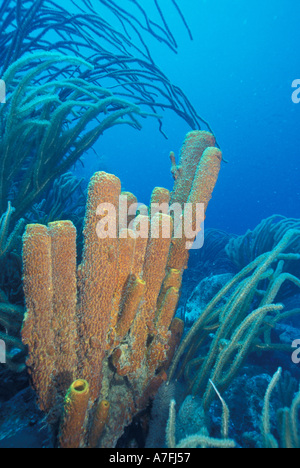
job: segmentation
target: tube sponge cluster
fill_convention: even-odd
[[[28,225],[23,240],[24,284],[26,311],[22,333],[23,340],[29,351],[27,365],[40,407],[54,419],[62,408],[58,443],[60,447],[113,447],[135,415],[146,407],[157,391],[161,383],[167,379],[167,371],[182,335],[184,322],[174,317],[179,297],[183,271],[187,267],[188,255],[185,238],[173,238],[173,213],[161,209],[155,215],[151,211],[128,216],[126,225],[119,223],[132,202],[136,203],[135,195],[122,191],[119,178],[104,172],[97,172],[92,178],[89,185],[84,231],[84,245],[82,263],[76,266],[76,230],[70,221],[60,221],[46,225]],[[178,167],[173,153],[172,173],[175,180],[174,192],[156,187],[152,194],[151,201],[168,207],[171,202],[179,203],[181,207],[190,200],[194,203],[203,202],[206,208],[218,176],[222,157],[220,150],[214,147],[214,138],[209,132],[193,131],[186,136]],[[120,200],[125,193],[128,203],[125,208]],[[164,235],[165,225],[170,227],[170,235]]]

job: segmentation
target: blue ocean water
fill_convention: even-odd
[[[299,22],[300,4],[295,0],[254,1],[234,0],[227,2],[220,0],[187,0],[179,4],[195,39],[191,42],[186,30],[175,10],[170,7],[165,13],[178,43],[178,54],[174,55],[168,48],[149,38],[148,44],[155,61],[173,83],[181,87],[201,116],[210,123],[227,162],[222,165],[220,176],[207,212],[206,226],[221,229],[241,235],[248,229],[252,229],[263,219],[273,214],[279,214],[289,217],[299,217],[300,190],[299,185],[299,141],[300,105],[292,102],[292,82],[300,77],[298,44],[300,35]],[[143,130],[138,132],[126,127],[114,128],[105,133],[95,146],[96,151],[104,160],[105,169],[119,176],[126,189],[133,191],[141,201],[148,203],[153,186],[173,187],[169,169],[169,153],[172,149],[177,155],[189,126],[171,112],[165,112],[163,123],[168,141],[157,130],[157,123],[150,119],[143,121]],[[86,174],[90,175],[100,165],[91,153],[86,160]],[[152,12],[153,2],[147,1],[142,4]]]

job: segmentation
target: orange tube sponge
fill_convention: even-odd
[[[23,284],[26,300],[26,312],[23,325],[22,334],[23,343],[28,345],[28,357],[27,362],[28,370],[31,375],[32,384],[37,393],[39,406],[44,411],[48,411],[52,407],[55,397],[55,389],[53,379],[55,368],[55,361],[54,334],[52,328],[52,319],[53,315],[52,304],[53,291],[52,276],[51,239],[48,233],[46,226],[37,224],[33,225],[27,225],[25,233],[23,237]]]
[[[157,313],[157,317],[155,323],[155,327],[158,331],[163,332],[161,331],[167,332],[168,330],[176,310],[177,305],[179,297],[179,290],[175,287],[170,287],[166,292],[162,301],[161,307],[159,309]]]
[[[148,241],[149,234],[150,222],[149,217],[144,215],[138,215],[135,219],[133,223],[133,229],[136,235],[134,257],[132,270],[131,274],[141,278],[143,269]]]
[[[121,185],[118,177],[98,171],[92,178],[89,185],[87,207],[85,220],[84,233],[85,242],[80,274],[80,284],[79,335],[85,337],[81,344],[80,353],[81,377],[89,382],[91,397],[94,400],[98,398],[101,387],[101,375],[102,364],[107,346],[107,340],[111,322],[111,307],[117,279],[118,257],[118,240],[114,231],[116,220],[118,213],[119,196],[121,192]],[[107,237],[99,238],[99,226],[102,227],[102,234],[106,232],[105,226],[109,231]]]
[[[108,418],[110,403],[106,400],[101,400],[98,404],[94,417],[92,425],[89,436],[89,448],[97,448],[101,436]]]
[[[80,379],[73,382],[68,391],[65,398],[63,414],[60,426],[59,435],[59,444],[60,448],[79,448],[84,439],[86,414],[89,401],[89,384],[84,380]]]
[[[168,348],[168,342],[171,334],[168,331],[172,320],[175,313],[178,301],[179,295],[177,288],[171,287],[166,292],[160,308],[157,314],[155,325],[156,334],[147,352],[147,359],[149,375],[152,376],[157,368],[166,360],[166,352]]]
[[[111,310],[111,328],[114,329],[116,325],[121,311],[122,301],[126,292],[130,275],[131,273],[134,259],[135,241],[135,235],[133,231],[126,228],[121,230],[117,241],[118,253],[118,258],[117,273],[115,289],[112,301]]]
[[[48,229],[41,225],[28,225],[23,238],[24,288],[26,299],[26,312],[22,332],[23,342],[29,346],[29,357],[27,363],[32,372],[32,381],[38,395],[41,409],[48,411],[54,403],[56,391],[64,395],[74,379],[77,366],[77,357],[76,353],[77,337],[76,322],[75,318],[77,289],[76,284],[76,230],[73,224],[67,220],[50,223]]]
[[[22,335],[29,350],[28,365],[41,408],[55,418],[67,387],[74,378],[81,379],[72,384],[67,393],[59,437],[60,447],[82,447],[88,442],[90,446],[113,447],[139,409],[144,408],[166,376],[167,370],[182,333],[183,323],[174,317],[178,301],[183,271],[187,264],[188,254],[187,241],[192,241],[198,230],[194,217],[189,220],[193,229],[190,237],[176,238],[174,232],[175,218],[181,220],[183,206],[188,203],[195,204],[202,202],[206,208],[217,179],[222,154],[215,146],[214,136],[207,132],[193,131],[187,135],[181,150],[180,163],[177,168],[174,153],[170,154],[175,182],[171,198],[168,190],[156,186],[152,193],[151,203],[166,204],[162,213],[150,213],[147,207],[139,207],[137,216],[126,219],[129,204],[136,203],[136,197],[128,192],[121,192],[128,197],[120,200],[121,188],[120,179],[100,171],[90,180],[84,228],[84,245],[81,265],[76,272],[75,227],[69,222],[50,223],[48,228],[39,225],[28,226],[24,238],[24,287],[27,308]],[[169,201],[176,204],[170,217]],[[117,225],[120,218],[125,220],[122,227]]]
[[[163,283],[158,299],[157,304],[157,310],[159,310],[163,301],[165,297],[165,295],[168,289],[172,287],[177,288],[175,289],[180,290],[181,285],[182,281],[182,272],[179,270],[170,268],[167,272],[165,277]]]
[[[77,288],[76,279],[76,227],[69,221],[60,221],[49,223],[48,230],[51,240],[52,276],[53,291],[52,306],[52,328],[54,332],[54,344],[56,351],[55,358],[56,380],[56,387],[60,393],[65,394],[67,390],[76,377],[77,363],[77,356],[76,352],[77,340],[76,317]]]
[[[170,232],[168,237],[162,238],[163,228],[169,225],[172,233],[172,221],[170,216],[158,212],[151,221],[151,236],[148,242],[143,269],[143,280],[146,284],[144,298],[144,300],[139,309],[131,329],[130,338],[130,351],[128,354],[128,346],[119,351],[115,355],[118,359],[118,367],[122,374],[131,374],[131,376],[137,376],[146,358],[148,335],[154,332],[154,323],[157,299],[159,294],[164,277],[170,244]]]
[[[134,212],[130,214],[128,213],[130,208],[136,208],[137,206],[137,199],[135,195],[130,192],[124,191],[121,192],[121,197],[126,197],[127,202],[121,204],[119,214],[119,219],[120,229],[123,229],[129,227],[129,225],[135,217],[136,212]]]
[[[166,271],[166,262],[170,246],[172,229],[172,219],[169,215],[158,213],[151,219],[151,236],[148,242],[143,269],[143,279],[146,283],[145,302],[145,306],[147,310],[147,320],[154,321],[157,300]]]
[[[123,307],[120,318],[117,324],[116,331],[116,337],[118,342],[121,342],[131,326],[137,313],[139,305],[144,295],[146,287],[146,283],[139,278],[135,278],[130,285],[125,298]]]
[[[187,203],[194,207],[198,203],[203,203],[204,207],[204,214],[206,210],[218,177],[222,158],[222,152],[217,148],[209,148],[211,147],[205,149],[200,160],[187,197]],[[181,271],[187,267],[189,253],[189,249],[192,245],[197,233],[200,229],[200,225],[196,226],[196,219],[194,214],[192,218],[192,226],[190,226],[194,232],[193,237],[187,239],[184,232],[181,238],[173,238],[168,263],[168,267],[177,269]]]
[[[222,158],[222,152],[217,148],[213,147],[209,147],[204,151],[202,156],[201,161],[197,168],[188,199],[188,203],[204,203],[204,211],[206,211],[209,202],[212,196],[213,191],[217,181],[220,169]]]
[[[174,187],[171,198],[171,204],[175,203],[179,203],[182,205],[187,201],[191,188],[198,164],[206,147],[213,147],[215,144],[215,138],[210,132],[195,130],[187,134],[181,149],[178,170],[178,174],[175,180]],[[173,164],[174,166],[174,159]]]
[[[166,189],[161,187],[155,187],[151,195],[150,205],[156,203],[154,204],[159,204],[159,205],[164,203],[168,205],[169,205],[170,199],[170,194],[169,190]]]

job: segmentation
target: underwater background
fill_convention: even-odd
[[[114,440],[106,429],[100,446],[121,448],[250,447],[250,448],[299,446],[298,428],[300,362],[292,360],[292,342],[300,338],[299,254],[300,254],[299,124],[300,124],[300,103],[292,102],[293,82],[299,78],[300,3],[295,0],[115,0],[132,18],[140,17],[139,3],[153,21],[171,30],[177,43],[176,53],[152,35],[141,30],[154,63],[175,86],[180,88],[198,114],[209,124],[223,157],[217,182],[206,212],[204,249],[191,251],[187,270],[184,272],[175,317],[183,321],[182,339],[185,340],[202,313],[209,315],[199,339],[199,348],[195,341],[182,350],[177,362],[177,371],[170,365],[173,380],[168,387],[165,382],[155,387],[146,403],[135,403],[140,411],[135,411]],[[170,151],[174,151],[177,162],[185,135],[193,129],[172,108],[158,108],[156,112],[162,116],[162,133],[158,121],[150,116],[141,119],[142,129],[120,124],[106,129],[77,162],[66,169],[69,178],[79,183],[65,203],[65,211],[77,228],[78,263],[84,255],[82,228],[88,184],[95,171],[104,171],[116,176],[122,181],[122,191],[132,191],[139,201],[148,205],[154,187],[163,187],[172,191],[174,181],[171,173]],[[63,431],[54,412],[41,411],[36,404],[36,395],[29,385],[29,376],[24,364],[28,349],[19,343],[25,304],[22,284],[21,231],[16,232],[18,239],[9,253],[2,254],[3,241],[11,243],[6,225],[10,221],[10,212],[0,212],[0,260],[3,273],[0,275],[0,338],[9,341],[11,365],[0,364],[0,448],[58,447]],[[247,356],[230,382],[220,377],[217,387],[217,356],[209,371],[205,366],[205,358],[214,349],[214,340],[223,318],[206,312],[211,300],[258,256],[273,251],[288,234],[288,228],[296,229],[295,239],[287,241],[284,252],[292,255],[284,258],[279,252],[265,269],[232,322],[232,328],[220,338],[218,353],[233,342],[246,321],[260,307],[267,306],[259,297],[267,296],[281,274],[290,274],[291,284],[285,284],[270,302],[276,305],[259,325],[263,338],[257,333],[254,324]],[[25,218],[25,222],[46,224],[66,217],[52,217],[53,202],[58,201],[64,179],[54,179],[29,211],[17,215]],[[64,1],[63,9],[78,14],[78,8],[91,8],[101,17],[103,5],[96,1]],[[234,292],[225,291],[218,305],[226,311],[226,304],[232,303],[239,307]],[[14,194],[25,180],[27,165],[18,174],[16,186],[8,194],[14,207]],[[111,29],[124,33],[116,16],[104,10]],[[23,2],[1,0],[0,10],[19,7]],[[207,381],[196,387],[199,361]],[[119,382],[110,376],[114,390],[118,385],[123,389],[125,378]],[[46,39],[54,45],[57,35],[50,31]],[[129,396],[117,392],[112,396],[112,402]],[[208,379],[216,376],[214,397]],[[253,235],[242,239],[246,232],[262,225]],[[224,374],[231,375],[228,363],[221,365]],[[284,311],[294,311],[289,315],[281,315],[279,303],[284,305]],[[30,341],[23,330],[23,340],[30,348]],[[108,426],[121,417],[117,411]],[[176,428],[169,428],[176,416]],[[250,337],[242,334],[245,343]],[[153,375],[160,375],[158,366]],[[8,23],[3,30],[11,31]],[[45,424],[45,412],[50,416]],[[62,401],[55,408],[57,413]]]
[[[292,82],[299,77],[298,52],[296,45],[299,38],[299,23],[298,18],[300,6],[296,1],[253,2],[239,1],[188,1],[180,6],[195,39],[191,42],[182,23],[174,11],[169,13],[179,46],[178,54],[174,55],[150,39],[151,50],[158,66],[165,71],[171,80],[182,88],[202,117],[208,121],[216,135],[224,157],[229,163],[223,165],[206,221],[208,226],[239,234],[253,228],[264,218],[276,213],[289,217],[299,217],[299,151],[297,143],[299,124],[299,107],[292,100]],[[128,128],[118,128],[119,144],[115,141],[114,130],[107,132],[95,146],[99,155],[104,157],[105,166],[113,173],[119,176],[126,186],[135,188],[138,198],[148,202],[153,185],[172,186],[172,178],[168,178],[169,168],[168,154],[172,150],[178,155],[183,135],[189,130],[187,125],[175,116],[166,112],[164,118],[164,128],[169,140],[156,132],[157,123],[149,119],[143,123],[143,131],[139,134]],[[88,176],[94,172],[87,168]]]

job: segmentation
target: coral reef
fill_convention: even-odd
[[[272,377],[265,374],[252,376],[246,375],[238,378],[235,387],[230,391],[226,391],[226,396],[234,410],[234,424],[231,424],[231,413],[227,404],[211,380],[210,383],[221,403],[217,418],[215,408],[211,408],[209,412],[204,412],[201,398],[188,395],[181,403],[176,415],[176,405],[175,396],[180,395],[180,390],[173,387],[169,395],[164,388],[164,396],[168,397],[162,405],[160,391],[154,401],[163,411],[169,400],[169,416],[168,421],[163,421],[160,430],[165,430],[165,437],[161,443],[162,447],[177,448],[215,447],[222,448],[247,447],[258,448],[299,448],[299,421],[298,416],[300,401],[299,385],[287,372],[282,376],[282,368],[278,369]],[[238,438],[240,442],[234,441],[235,437],[228,440],[229,431]],[[218,434],[211,436],[209,432],[215,432],[214,426],[218,426]],[[277,398],[272,395],[277,388]],[[243,428],[247,429],[244,433]]]
[[[299,317],[299,299],[293,290],[299,290],[300,282],[298,275],[299,267],[299,220],[275,216],[262,222],[254,231],[230,240],[226,251],[232,259],[244,259],[245,264],[237,274],[211,275],[200,282],[191,295],[184,308],[184,316],[194,315],[197,319],[190,329],[186,328],[186,333],[173,359],[166,384],[172,391],[169,426],[165,424],[167,436],[161,446],[182,447],[227,446],[228,429],[231,437],[229,445],[235,441],[235,446],[245,447],[292,448],[299,447],[299,426],[298,409],[300,400],[296,382],[299,378],[299,373],[292,362],[292,342],[298,338],[298,328],[292,327],[290,320]],[[286,372],[280,382],[281,369],[272,378],[265,374],[259,374],[267,368],[271,374],[277,362],[285,365],[285,369],[291,369],[297,380]],[[279,392],[274,404],[269,401],[276,385]],[[286,310],[283,304],[277,302],[279,297],[288,298]],[[229,423],[229,405],[234,421]],[[157,413],[156,404],[162,404],[155,400],[153,407]],[[223,408],[215,401],[217,395]],[[175,399],[179,408],[176,416]],[[218,439],[220,425],[222,438]],[[249,254],[250,264],[246,261]],[[281,294],[284,287],[286,294]]]
[[[220,290],[208,304],[198,319],[187,334],[181,344],[172,363],[168,379],[170,380],[176,375],[178,379],[183,373],[188,384],[188,393],[199,394],[203,397],[203,407],[207,411],[214,397],[214,391],[209,381],[213,382],[220,391],[224,391],[232,381],[243,364],[250,351],[292,350],[290,345],[273,343],[271,332],[277,322],[299,313],[299,308],[287,311],[282,311],[283,305],[274,303],[280,289],[286,281],[290,282],[298,288],[300,284],[299,278],[283,270],[285,263],[299,260],[299,253],[283,253],[295,243],[299,241],[300,231],[295,229],[289,229],[271,251],[261,254],[246,266],[225,285]],[[230,296],[225,303],[219,303],[230,290]],[[178,363],[180,368],[176,374]],[[266,282],[265,289],[261,287]]]
[[[127,223],[122,225],[124,210],[120,181],[117,177],[103,172],[96,173],[90,181],[84,227],[84,246],[81,264],[76,268],[76,229],[70,221],[51,222],[48,227],[40,225],[28,225],[23,240],[24,288],[26,299],[26,312],[22,333],[24,343],[28,345],[29,356],[27,362],[33,386],[37,393],[39,405],[48,415],[49,421],[55,426],[64,405],[59,441],[60,446],[90,446],[113,447],[135,414],[145,408],[167,376],[166,371],[180,340],[184,324],[177,318],[173,319],[177,305],[183,270],[187,267],[188,251],[200,229],[201,221],[194,214],[190,219],[193,229],[191,233],[183,232],[181,238],[175,236],[177,219],[171,208],[175,201],[182,211],[185,203],[203,203],[205,212],[218,176],[222,158],[221,151],[213,146],[216,142],[209,132],[194,131],[187,134],[182,149],[173,193],[169,196],[165,189],[154,189],[151,199],[159,203],[157,212],[151,210],[146,214],[139,213]],[[89,394],[84,422],[81,410],[77,412],[77,397],[82,396],[81,387],[88,387]],[[116,220],[120,215],[121,225],[117,226]],[[78,405],[84,407],[80,399]],[[73,438],[70,443],[70,431]]]

